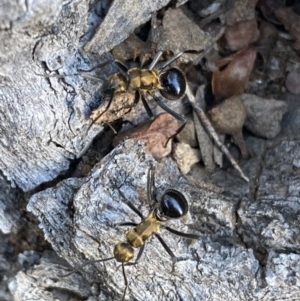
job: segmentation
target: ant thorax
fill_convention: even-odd
[[[156,70],[152,70],[136,68],[131,68],[133,69],[128,70],[129,82],[129,87],[133,90],[138,90],[146,92],[151,92],[152,90],[156,90],[161,88],[158,71]]]
[[[135,248],[139,248],[143,245],[144,245],[145,241],[159,230],[160,226],[160,222],[157,220],[155,215],[151,213],[144,219],[143,219],[141,223],[139,224],[134,228],[128,231],[127,235],[126,236],[127,241]]]

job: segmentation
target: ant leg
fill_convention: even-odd
[[[181,232],[171,228],[167,226],[163,228],[165,229],[172,233],[173,234],[174,234],[178,236],[185,237],[183,238],[197,239],[201,238],[201,236],[196,234],[188,233]]]
[[[153,69],[160,58],[163,52],[161,51],[159,51],[154,58],[149,67],[148,70],[152,70]]]
[[[158,105],[164,110],[178,120],[182,122],[182,125],[179,127],[174,135],[168,138],[166,142],[164,147],[167,147],[167,145],[170,139],[177,135],[184,127],[187,121],[186,118],[185,118],[171,109],[162,102],[159,98],[159,97],[153,94],[151,95],[157,104]]]
[[[176,261],[177,263],[177,258],[171,250],[164,241],[162,237],[158,234],[156,233],[154,234],[163,246],[166,251],[170,256],[172,259],[172,272],[174,272]]]
[[[144,219],[144,217],[140,211],[139,210],[139,209],[134,206],[131,202],[127,200],[125,196],[121,190],[119,190],[119,192],[124,200],[124,201],[128,206],[131,209],[142,219]]]
[[[185,118],[171,109],[162,102],[157,95],[153,94],[151,94],[151,95],[157,104],[158,105],[164,110],[168,113],[174,117],[178,120],[182,122],[183,122],[183,126],[179,129],[182,129],[186,123],[187,122],[186,118]]]
[[[123,294],[122,301],[126,300],[125,299],[126,292],[128,287],[128,283],[125,271],[125,267],[123,261],[122,263],[122,271],[125,285],[125,289]]]
[[[167,67],[169,65],[180,57],[184,52],[182,52],[178,53],[177,55],[175,55],[172,57],[162,65],[159,69],[159,71],[161,71]]]
[[[143,105],[147,113],[151,120],[155,119],[154,118],[154,117],[153,113],[148,104],[143,94],[138,96],[140,97],[138,98],[141,98]]]
[[[103,122],[108,125],[115,135],[117,134],[117,132],[110,123],[106,122]]]
[[[124,222],[122,223],[116,224],[116,226],[133,226],[131,227],[136,226],[137,226],[137,223],[129,222]]]
[[[147,181],[147,199],[149,206],[151,206],[153,199],[156,203],[156,195],[155,191],[154,176],[155,169],[152,165],[148,170]]]
[[[145,244],[140,247],[142,248],[140,248],[136,259],[135,262],[129,262],[124,265],[129,266],[130,266],[138,264],[139,261],[143,253],[145,248]]]
[[[112,102],[114,95],[114,90],[111,90],[111,94],[108,96],[110,97],[107,105],[104,111],[94,120],[92,120],[92,121],[88,128],[87,127],[86,135],[88,131],[89,131],[93,124],[97,122],[101,117],[109,108]]]
[[[127,66],[123,63],[119,61],[116,60],[114,61],[117,66],[120,70],[126,74],[127,74],[128,70],[129,70]]]
[[[72,271],[66,274],[60,275],[62,274],[58,274],[59,277],[63,278],[68,276],[78,271],[84,267],[85,266],[89,264],[101,262],[107,261],[115,259],[115,257],[111,257],[109,258],[97,260],[92,260],[88,261],[72,270]]]

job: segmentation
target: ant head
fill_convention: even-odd
[[[161,199],[159,206],[159,216],[161,220],[175,219],[180,218],[185,215],[187,214],[189,208],[188,207],[188,203],[186,199],[183,194],[176,190],[171,189],[167,189],[164,193]]]
[[[177,100],[181,98],[185,94],[186,88],[186,80],[185,76],[182,71],[176,68],[172,68],[160,73],[159,77],[161,86],[163,88],[159,90],[162,96],[170,100]]]

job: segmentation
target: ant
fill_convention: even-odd
[[[174,56],[161,65],[158,69],[154,69],[163,52],[159,51],[156,55],[148,68],[137,68],[137,67],[129,69],[122,63],[116,60],[115,62],[123,73],[114,73],[104,82],[101,89],[101,93],[106,97],[108,97],[108,103],[104,111],[95,119],[93,121],[88,128],[87,132],[93,124],[108,110],[115,96],[127,92],[135,92],[135,104],[141,99],[144,107],[149,117],[153,120],[154,116],[146,100],[146,96],[152,97],[157,104],[165,111],[183,123],[180,127],[177,132],[178,133],[182,130],[186,123],[186,119],[182,116],[171,109],[161,101],[160,96],[170,100],[180,100],[185,94],[187,85],[185,76],[182,71],[174,67],[165,70],[169,65],[180,57],[184,53],[182,52]]]
[[[129,201],[126,198],[122,191],[119,190],[121,196],[130,209],[134,211],[142,220],[139,224],[132,222],[126,222],[118,224],[118,226],[128,226],[133,227],[126,233],[126,241],[121,241],[115,245],[113,253],[114,256],[109,258],[92,260],[86,262],[69,273],[62,275],[58,275],[61,277],[66,277],[79,270],[83,267],[89,264],[114,260],[121,263],[123,276],[125,285],[122,301],[125,300],[126,291],[128,287],[128,283],[125,271],[125,266],[136,265],[139,261],[145,249],[145,243],[147,239],[154,235],[162,245],[172,259],[172,271],[174,271],[175,263],[177,262],[177,258],[162,238],[157,232],[161,228],[165,229],[174,234],[189,239],[199,239],[200,235],[189,233],[183,233],[164,225],[165,222],[172,219],[178,219],[184,216],[188,213],[188,203],[184,195],[177,190],[173,189],[169,189],[165,190],[159,202],[157,200],[155,191],[153,191],[154,183],[154,168],[150,167],[148,171],[147,180],[147,200],[150,206],[150,211],[147,217],[144,217],[142,213]],[[139,249],[135,262],[130,262],[134,255],[134,248]]]

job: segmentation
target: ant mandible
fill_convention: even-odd
[[[179,236],[190,239],[199,239],[200,235],[189,233],[184,233],[176,230],[164,225],[165,222],[172,219],[177,219],[182,217],[188,213],[188,202],[182,193],[174,189],[167,189],[163,194],[160,201],[157,200],[155,190],[153,192],[154,182],[154,170],[151,166],[148,171],[147,182],[147,200],[150,205],[150,211],[146,218],[129,200],[128,200],[119,188],[119,192],[125,203],[132,210],[143,220],[140,223],[126,222],[118,224],[118,226],[128,226],[132,227],[126,234],[126,241],[121,241],[114,246],[113,257],[88,261],[67,274],[59,275],[61,277],[66,277],[79,270],[83,267],[89,264],[108,261],[115,259],[117,261],[121,263],[125,286],[122,300],[124,300],[128,286],[128,283],[125,271],[125,266],[134,265],[138,263],[144,251],[146,240],[152,236],[155,236],[172,259],[172,270],[173,272],[177,258],[165,242],[161,236],[157,233],[162,227],[172,233]],[[139,249],[135,262],[130,262],[134,255],[134,248]]]

